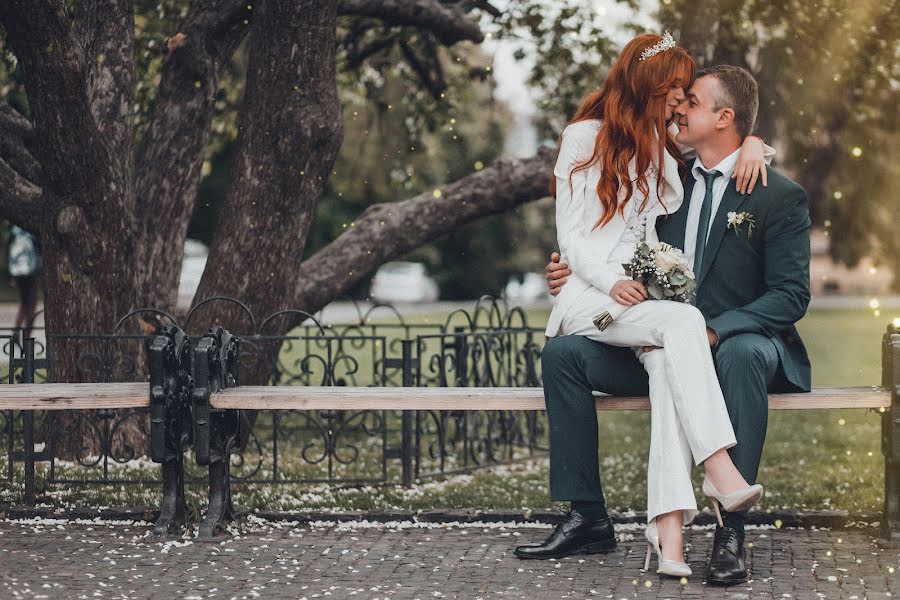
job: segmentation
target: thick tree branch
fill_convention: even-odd
[[[40,183],[40,164],[31,152],[34,145],[34,130],[30,121],[6,103],[0,103],[0,158],[4,159],[12,168],[25,178],[33,182]]]
[[[551,148],[543,146],[535,156],[524,160],[501,159],[489,167],[442,188],[438,198],[432,190],[401,202],[372,205],[366,210],[344,234],[302,263],[294,292],[288,298],[286,305],[299,307],[310,313],[314,313],[370,275],[383,263],[412,251],[416,248],[479,218],[503,212],[525,203],[548,196],[549,177],[555,153]]]
[[[82,0],[74,5],[73,33],[84,49],[87,93],[97,127],[109,147],[123,162],[123,169],[129,173],[133,170],[134,124],[134,16],[132,0]]]
[[[40,170],[40,164],[24,144],[22,140],[13,136],[5,135],[0,127],[0,158],[4,159],[10,167],[14,169],[23,177],[34,182],[40,182],[41,178]]]
[[[105,142],[92,113],[92,104],[85,85],[88,71],[84,49],[74,35],[64,3],[47,0],[11,0],[0,4],[0,21],[6,30],[8,40],[22,67],[30,109],[34,119],[32,153],[42,166],[40,182],[45,192],[58,199],[75,195],[78,202],[89,203],[101,208],[95,215],[109,222],[114,216],[123,219],[115,225],[130,231],[130,206],[119,202],[105,203],[103,197],[112,194],[117,196],[131,186],[126,167],[130,160]],[[16,124],[15,115],[7,111],[5,121]]]
[[[371,56],[389,48],[397,42],[397,37],[394,35],[389,35],[373,41],[361,48],[354,47],[352,51],[348,51],[346,62],[346,68],[349,70],[357,69],[365,60]]]
[[[497,18],[501,16],[502,12],[491,4],[491,3],[485,0],[465,0],[460,3],[462,9],[468,12],[474,8],[478,8],[493,16],[491,17]]]
[[[449,46],[466,39],[478,43],[484,41],[484,36],[477,23],[466,14],[466,8],[458,4],[442,4],[436,0],[338,0],[338,13],[342,15],[369,17],[377,18],[387,25],[414,27],[430,31],[444,44]]]
[[[159,191],[160,180],[186,162],[188,170],[198,172],[214,109],[214,98],[221,75],[235,49],[245,37],[252,12],[251,4],[244,0],[198,0],[179,30],[170,37],[167,43],[168,52],[162,70],[158,93],[150,113],[148,131],[144,142],[145,150],[138,165],[137,190],[139,196]]]
[[[7,162],[0,158],[0,217],[31,231],[36,233],[40,231],[41,219],[41,190],[38,186],[19,175]]]
[[[401,42],[400,46],[402,54],[423,85],[436,100],[440,99],[441,93],[445,91],[447,87],[440,64],[436,49],[432,47],[428,48],[428,52],[419,57],[411,47],[405,42]],[[429,60],[431,64],[425,64]]]
[[[34,129],[32,123],[23,115],[5,102],[0,104],[0,129],[5,135],[9,135],[17,137],[24,141],[29,142],[34,139]]]
[[[145,150],[138,163],[135,188],[137,200],[138,246],[139,257],[136,261],[140,286],[139,301],[170,309],[176,300],[179,268],[182,260],[182,246],[194,205],[206,146],[215,109],[215,95],[223,72],[236,48],[246,36],[253,6],[245,0],[198,0],[178,31],[169,38],[157,96],[151,111],[144,143]]]

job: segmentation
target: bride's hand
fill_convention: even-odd
[[[610,296],[619,303],[628,306],[635,305],[645,300],[649,296],[643,284],[634,280],[629,279],[627,280],[621,280],[614,284],[610,291]]]
[[[742,144],[732,179],[736,179],[736,188],[739,193],[743,194],[752,192],[757,181],[761,177],[762,185],[767,187],[767,175],[764,154],[765,146],[763,141],[755,136],[747,136]]]

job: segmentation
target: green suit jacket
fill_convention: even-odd
[[[768,171],[768,186],[757,185],[751,195],[741,195],[736,191],[734,179],[730,181],[713,220],[702,265],[697,276],[696,305],[705,317],[708,326],[718,334],[720,343],[737,334],[754,333],[769,337],[776,347],[781,361],[779,375],[773,387],[775,392],[810,391],[811,371],[807,352],[794,324],[805,315],[810,298],[809,282],[810,246],[809,238],[810,220],[805,191],[782,173],[770,167]],[[658,220],[657,229],[660,240],[684,249],[686,223],[695,179],[689,174],[685,186],[685,201],[675,214]],[[752,234],[746,221],[736,231],[728,226],[728,212],[749,213],[754,222]]]

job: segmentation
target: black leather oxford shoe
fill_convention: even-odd
[[[715,585],[731,585],[745,583],[748,579],[748,573],[744,559],[744,536],[734,528],[728,527],[716,528],[712,553],[708,568],[707,583]]]
[[[612,523],[609,518],[596,521],[589,521],[577,511],[571,510],[562,522],[558,524],[553,533],[543,543],[521,545],[516,548],[514,553],[516,557],[523,559],[556,559],[579,553],[587,554],[602,553],[614,550],[616,546],[616,540]]]

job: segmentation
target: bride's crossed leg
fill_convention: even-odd
[[[660,349],[638,354],[649,376],[651,407],[651,445],[648,466],[648,523],[656,522],[663,545],[663,559],[683,562],[681,525],[692,522],[697,510],[690,474],[692,462],[704,465],[708,478],[722,493],[730,493],[748,485],[734,466],[726,451],[736,443],[712,360],[704,318],[694,306],[667,301],[647,301],[631,307],[603,332],[598,331],[591,321],[592,315],[583,309],[565,317],[563,327],[564,333],[579,334],[612,345],[637,347],[657,345]],[[579,302],[580,308],[592,304]]]

